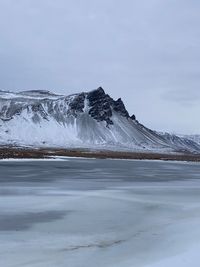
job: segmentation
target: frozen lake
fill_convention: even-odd
[[[200,263],[200,164],[194,163],[185,163],[150,161],[99,160],[87,159],[65,159],[52,161],[0,161],[0,266],[5,267],[130,267],[199,267]]]

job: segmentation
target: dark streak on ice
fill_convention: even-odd
[[[72,246],[65,249],[65,251],[70,251],[82,249],[95,248],[105,248],[120,244],[123,242],[127,241],[125,240],[117,240],[113,241],[106,241],[98,243],[94,243],[82,245]]]

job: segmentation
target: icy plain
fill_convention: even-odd
[[[152,161],[104,160],[82,159],[58,159],[54,161],[0,161],[0,266],[5,267],[56,267],[175,267],[199,267],[200,263],[199,249],[200,248],[200,165],[195,163],[184,163]]]

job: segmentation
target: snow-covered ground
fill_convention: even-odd
[[[5,267],[27,266],[32,267],[97,267],[198,267],[200,260],[199,252],[200,246],[200,165],[195,163],[188,163],[108,160],[68,159],[63,158],[62,161],[5,161],[0,161],[0,266]]]

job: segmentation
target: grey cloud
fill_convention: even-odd
[[[185,106],[186,109],[188,107],[186,106],[196,105],[200,105],[200,90],[197,90],[200,88],[193,88],[195,87],[182,90],[184,89],[169,90],[171,91],[166,92],[163,94],[163,98],[168,101],[172,101],[181,105]]]

